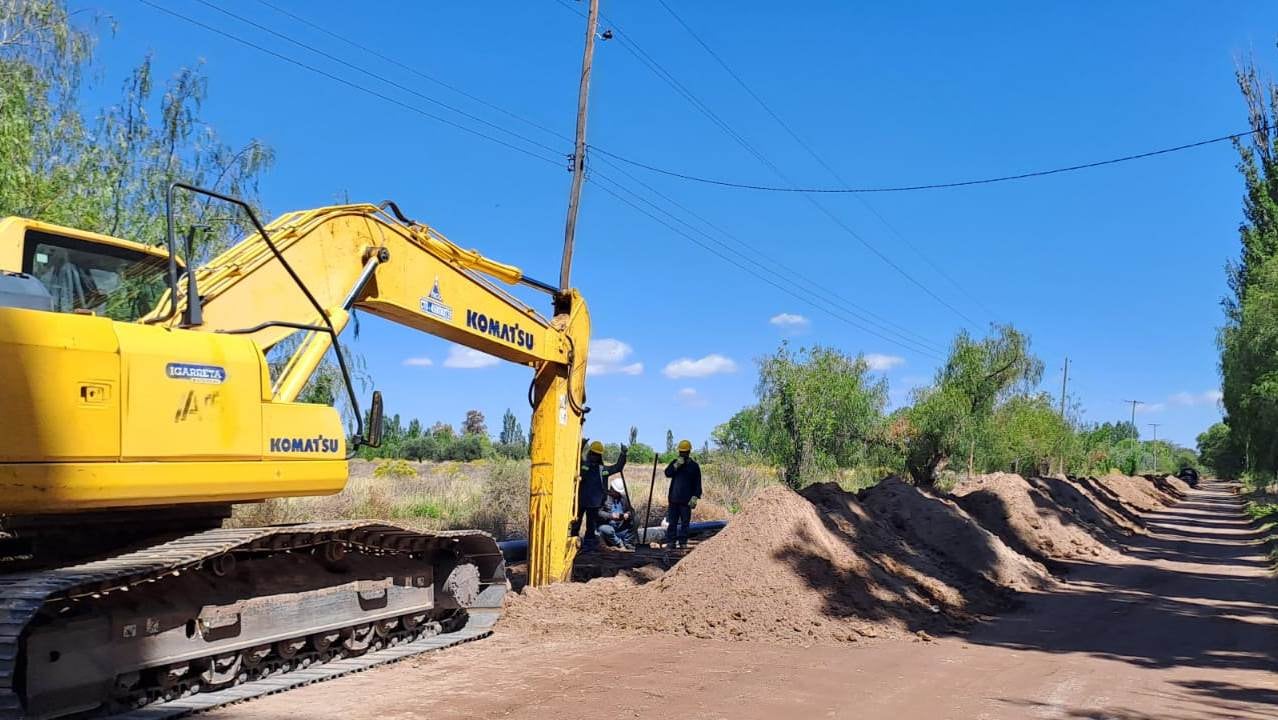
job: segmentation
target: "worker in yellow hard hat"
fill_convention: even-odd
[[[597,530],[600,509],[604,504],[609,476],[621,472],[626,462],[627,450],[625,445],[620,446],[620,452],[616,462],[606,466],[603,461],[604,446],[602,442],[595,440],[589,444],[581,469],[578,492],[577,521],[574,522],[573,532],[575,536],[579,521],[584,513],[586,527],[582,545],[584,551],[593,550],[598,544]]]
[[[702,493],[702,478],[699,466],[690,456],[692,446],[689,440],[684,439],[677,444],[678,456],[665,468],[665,476],[671,479],[668,494],[668,503],[666,544],[667,548],[687,547],[688,532],[692,509],[696,506]]]

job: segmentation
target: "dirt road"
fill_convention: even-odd
[[[1134,539],[1125,559],[1103,564],[1073,563],[1067,581],[1051,592],[1032,595],[1023,607],[956,638],[807,648],[658,636],[612,642],[596,637],[533,642],[500,636],[428,657],[232,707],[210,714],[212,718],[452,719],[457,718],[661,718],[889,718],[964,719],[1079,718],[1098,720],[1207,720],[1278,718],[1278,585],[1269,578],[1258,535],[1244,520],[1239,501],[1220,486],[1207,486],[1167,511],[1148,516],[1152,535]]]

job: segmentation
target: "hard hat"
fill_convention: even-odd
[[[679,442],[677,446],[677,451],[682,453],[683,452],[690,452],[692,448],[692,445],[689,440],[684,439]]]
[[[602,455],[604,451],[604,445],[601,441],[595,440],[590,443],[588,447],[588,452]]]
[[[610,490],[616,493],[624,495],[625,493],[625,487],[621,477],[615,477],[610,480],[609,485]]]

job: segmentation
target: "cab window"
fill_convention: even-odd
[[[168,260],[132,250],[36,231],[28,231],[24,249],[23,272],[38,278],[51,295],[54,310],[60,312],[85,311],[123,321],[133,321],[149,313],[167,288]]]

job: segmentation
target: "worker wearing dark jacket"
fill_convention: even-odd
[[[687,547],[688,529],[692,510],[696,505],[702,493],[701,471],[698,464],[690,458],[691,444],[688,440],[681,440],[677,446],[678,457],[667,466],[664,474],[671,480],[668,495],[668,506],[666,540],[667,548]]]
[[[578,491],[578,519],[585,515],[586,532],[582,544],[582,550],[591,550],[598,546],[597,530],[600,509],[604,503],[609,476],[622,470],[626,462],[627,448],[623,445],[616,463],[609,465],[603,464],[604,445],[599,441],[593,441],[589,446],[585,461],[581,467],[580,480]]]

